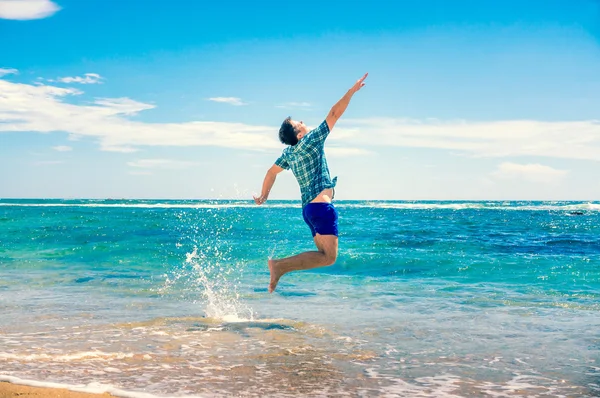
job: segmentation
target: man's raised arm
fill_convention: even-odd
[[[285,169],[277,165],[273,165],[267,172],[264,179],[262,188],[261,195],[257,197],[253,197],[256,204],[260,205],[267,201],[269,195],[278,174]]]
[[[361,89],[365,85],[364,80],[367,78],[368,74],[367,72],[363,77],[358,80],[348,91],[331,109],[326,119],[327,124],[330,131],[334,126],[335,124],[341,116],[345,111],[353,95]]]

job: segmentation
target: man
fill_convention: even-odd
[[[266,201],[278,174],[285,169],[291,169],[299,184],[301,192],[304,219],[310,229],[318,251],[311,251],[280,259],[269,259],[268,264],[270,272],[269,294],[274,291],[281,276],[291,271],[304,270],[331,265],[336,261],[338,249],[338,214],[332,203],[337,177],[331,180],[324,152],[324,143],[329,133],[346,109],[353,95],[363,87],[368,74],[364,74],[331,109],[325,120],[317,128],[310,131],[302,121],[295,121],[289,117],[284,120],[279,132],[280,141],[288,146],[272,167],[267,172],[263,183],[261,196],[254,198],[256,204],[260,205]]]

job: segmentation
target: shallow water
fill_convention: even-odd
[[[313,249],[308,227],[303,224],[299,204],[279,201],[260,208],[244,201],[130,201],[0,200],[0,345],[0,375],[73,385],[104,385],[161,396],[329,396],[502,397],[592,397],[600,395],[600,203],[545,202],[335,202],[340,214],[340,253],[335,266],[285,275],[273,295],[267,294],[268,274],[265,259]]]

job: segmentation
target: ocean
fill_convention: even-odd
[[[309,229],[303,222],[299,201],[271,201],[260,207],[248,201],[172,200],[0,200],[0,380],[94,391],[108,391],[115,395],[137,397],[596,397],[600,396],[600,202],[533,202],[335,201],[340,217],[340,253],[334,266],[284,275],[274,293],[269,295],[267,260],[314,249]]]

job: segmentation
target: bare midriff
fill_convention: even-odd
[[[334,192],[335,191],[331,188],[323,190],[315,199],[314,199],[309,203],[331,203],[333,198]]]

